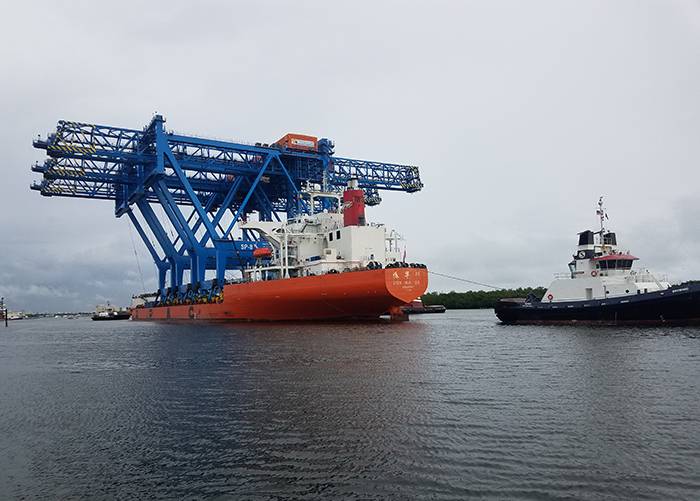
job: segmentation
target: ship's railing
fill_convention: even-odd
[[[668,282],[668,275],[656,275],[646,271],[638,272],[633,270],[628,276],[631,281],[635,283],[646,282]],[[555,279],[569,279],[573,277],[571,273],[560,272],[552,274]],[[599,277],[605,277],[624,276],[623,274],[619,274],[615,271],[611,273],[607,271],[599,271]]]
[[[655,275],[648,272],[638,272],[632,275],[635,283],[640,282],[668,282],[668,275]]]

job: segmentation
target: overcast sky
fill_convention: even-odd
[[[128,305],[131,294],[143,290],[126,220],[113,217],[113,202],[42,197],[28,187],[39,176],[29,171],[31,163],[46,158],[30,144],[37,134],[47,135],[61,118],[135,128],[146,125],[155,111],[164,115],[170,129],[214,137],[269,142],[290,131],[333,138],[337,155],[418,165],[426,188],[416,194],[384,193],[382,205],[368,210],[368,218],[397,228],[407,239],[409,261],[425,262],[433,270],[501,286],[548,285],[553,273],[565,270],[579,231],[595,226],[595,203],[605,194],[611,223],[621,243],[643,259],[643,265],[679,280],[700,277],[700,1],[622,1],[338,2],[38,2],[0,1],[0,291],[16,310],[88,310],[105,300]],[[143,245],[136,244],[147,290],[156,288],[155,270]],[[430,290],[465,290],[469,285],[433,277]]]

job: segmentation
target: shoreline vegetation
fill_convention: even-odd
[[[455,292],[430,292],[423,295],[422,300],[425,305],[443,305],[448,309],[483,309],[494,308],[499,299],[519,297],[526,298],[529,294],[533,294],[540,299],[546,291],[546,287],[536,287],[534,288],[500,289],[501,290],[485,291],[481,290],[477,291]]]

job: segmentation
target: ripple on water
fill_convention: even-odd
[[[55,498],[86,497],[173,498],[209,496],[384,499],[393,498],[461,499],[471,497],[553,499],[697,499],[700,494],[700,459],[698,358],[700,350],[694,329],[619,329],[576,327],[506,327],[495,323],[491,311],[469,311],[417,318],[409,324],[243,325],[168,325],[128,322],[96,323],[78,320],[37,320],[15,323],[0,339],[0,497]]]

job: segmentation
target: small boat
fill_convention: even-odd
[[[128,320],[131,316],[130,311],[113,311],[109,312],[103,312],[97,313],[92,316],[92,320],[96,321],[113,320]]]
[[[106,305],[97,305],[95,313],[92,317],[92,320],[96,321],[119,320],[126,320],[130,318],[131,314],[130,310],[121,308],[116,309],[108,304]]]
[[[408,314],[418,314],[439,313],[443,313],[446,311],[446,307],[443,305],[425,305],[421,299],[416,299],[402,308],[403,311]]]
[[[495,309],[496,316],[505,324],[573,324],[578,323],[615,325],[622,324],[700,324],[700,283],[689,282],[672,286],[664,277],[658,277],[646,270],[634,270],[633,265],[638,258],[618,246],[616,234],[604,228],[607,217],[601,196],[596,213],[600,219],[600,230],[596,232],[589,230],[579,233],[578,245],[569,266],[569,273],[556,275],[543,297],[509,298],[499,300]]]

